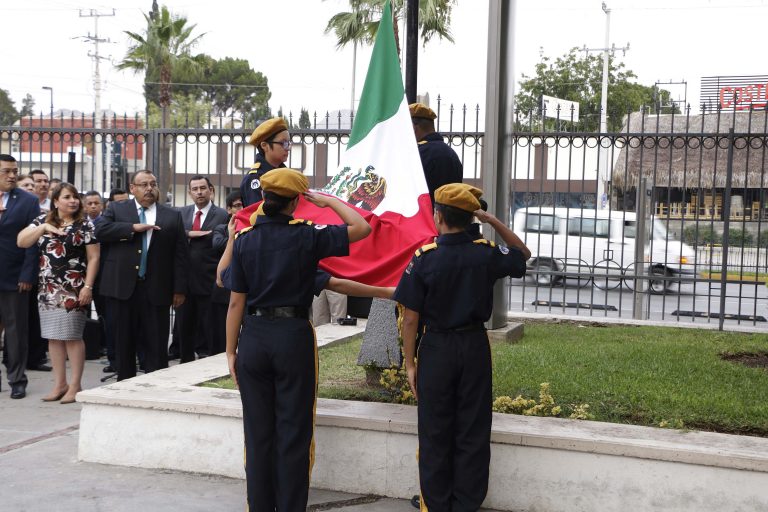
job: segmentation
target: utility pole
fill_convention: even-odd
[[[607,119],[608,82],[609,68],[609,59],[614,55],[616,50],[621,50],[625,55],[630,46],[629,43],[624,47],[617,48],[614,44],[609,47],[610,33],[610,18],[611,10],[603,1],[602,9],[606,16],[604,48],[587,48],[586,45],[581,49],[587,54],[592,51],[598,51],[603,53],[603,65],[601,95],[601,107],[599,133],[604,134],[608,132]],[[602,165],[598,164],[601,168],[597,174],[597,192],[596,202],[597,209],[606,209],[610,201],[605,192],[605,184],[611,179],[610,172],[610,150],[606,147],[604,154]],[[605,194],[606,200],[602,201]]]
[[[93,52],[88,51],[88,56],[94,60],[94,92],[95,96],[94,113],[94,129],[99,131],[102,127],[101,94],[100,60],[109,60],[109,58],[100,55],[99,44],[112,42],[108,39],[100,39],[98,26],[99,18],[106,16],[115,16],[115,8],[108,12],[100,12],[94,9],[79,10],[79,18],[90,17],[94,18],[95,30],[93,37],[90,33],[83,38],[94,44],[94,48]],[[94,158],[93,179],[94,183],[103,183],[103,188],[108,191],[111,187],[111,173],[104,173],[102,145],[105,145],[105,138],[101,137],[101,142],[94,142]]]

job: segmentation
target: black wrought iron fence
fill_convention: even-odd
[[[768,209],[766,161],[767,122],[765,110],[744,112],[704,111],[698,115],[652,115],[642,112],[629,114],[621,132],[609,133],[520,131],[512,135],[511,201],[514,230],[523,237],[533,253],[528,280],[511,284],[509,297],[513,308],[596,316],[627,316],[642,319],[719,322],[763,323],[768,315],[768,260]]]
[[[762,325],[768,315],[768,208],[766,164],[767,119],[764,111],[704,112],[700,114],[654,116],[642,112],[630,114],[621,133],[548,131],[520,122],[511,137],[510,223],[533,251],[527,279],[510,281],[509,296],[511,310],[675,321],[734,322]],[[198,173],[209,177],[215,188],[214,201],[222,205],[227,193],[236,188],[254,160],[256,150],[246,142],[252,128],[233,118],[196,120],[194,128],[145,129],[140,118],[111,116],[96,124],[93,118],[70,116],[25,119],[13,127],[0,128],[0,152],[16,155],[22,174],[40,167],[51,177],[73,182],[79,189],[107,193],[114,187],[126,189],[129,173],[148,167],[159,173],[170,203],[179,207],[191,202],[187,194],[188,178]],[[303,170],[314,187],[323,187],[334,175],[347,142],[353,115],[341,111],[312,116],[310,128],[291,128],[292,147],[287,165]],[[465,182],[481,183],[482,137],[479,108],[438,106],[438,128],[463,161]]]

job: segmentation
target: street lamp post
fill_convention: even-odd
[[[51,125],[53,125],[54,112],[53,95],[53,88],[49,86],[43,86],[42,89],[44,90],[48,90],[50,94],[50,109]]]

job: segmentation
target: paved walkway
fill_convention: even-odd
[[[102,511],[108,512],[213,511],[242,511],[245,507],[245,486],[243,480],[162,470],[151,470],[77,462],[77,451],[80,405],[41,402],[53,382],[51,373],[28,372],[29,382],[26,399],[11,401],[9,387],[4,379],[0,399],[0,510],[7,512],[54,510],[58,512],[79,512]],[[407,501],[373,496],[369,497],[311,489],[309,510],[339,510],[343,512],[367,511],[374,512],[415,511]],[[99,387],[103,366],[102,361],[87,361],[83,383],[85,388]]]

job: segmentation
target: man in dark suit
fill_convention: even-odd
[[[437,116],[432,109],[421,103],[412,103],[409,108],[415,136],[417,140],[419,153],[432,204],[434,205],[434,191],[441,186],[450,183],[461,183],[463,176],[463,166],[457,154],[449,145],[445,143],[443,137],[435,128],[435,120]]]
[[[169,308],[183,304],[187,288],[188,247],[180,213],[174,209],[158,203],[159,193],[156,178],[151,171],[143,170],[132,175],[130,187],[134,200],[110,203],[96,229],[96,237],[108,250],[100,285],[102,295],[107,298],[107,305],[114,329],[119,381],[136,376],[136,342],[140,342],[144,353],[145,371],[151,372],[168,366]]]
[[[214,283],[211,295],[210,321],[212,330],[212,345],[211,356],[226,351],[226,318],[230,296],[229,290]],[[230,224],[232,217],[243,208],[241,193],[237,188],[226,196],[226,210],[230,217],[228,223],[219,225],[213,228],[212,239],[213,247],[220,259],[224,252],[229,238]]]
[[[188,205],[180,209],[189,245],[189,268],[188,293],[183,306],[179,310],[180,363],[195,361],[195,351],[200,356],[212,355],[212,327],[209,317],[212,291],[215,285],[215,277],[216,269],[221,252],[212,246],[212,231],[218,225],[228,223],[227,211],[213,204],[211,198],[214,193],[214,187],[206,176],[196,175],[189,178],[188,193],[194,204]]]
[[[24,249],[19,248],[16,242],[18,233],[32,222],[40,213],[40,208],[36,197],[16,187],[18,167],[15,159],[11,155],[0,154],[0,269],[0,316],[4,325],[6,337],[4,350],[7,354],[7,365],[8,381],[11,387],[11,398],[20,399],[26,396],[27,378],[25,374],[27,359],[29,292],[37,278],[39,270],[37,245]]]

